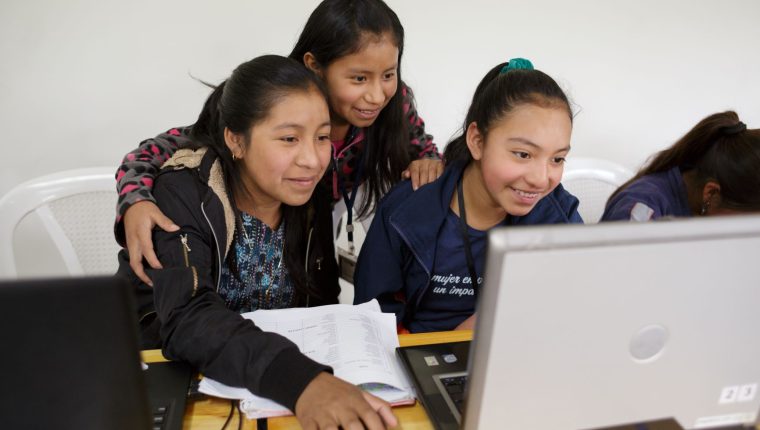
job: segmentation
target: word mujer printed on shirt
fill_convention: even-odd
[[[435,275],[431,277],[432,287],[432,292],[438,295],[463,296],[474,296],[474,288],[471,287],[472,281],[471,276],[459,276],[452,274],[447,275]],[[483,278],[478,276],[478,285],[482,284]]]

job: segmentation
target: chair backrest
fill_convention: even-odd
[[[59,252],[70,275],[114,274],[117,267],[116,254],[119,248],[114,238],[113,225],[117,196],[115,188],[114,167],[99,167],[70,170],[48,175],[20,184],[0,199],[0,277],[12,278],[17,276],[16,264],[13,247],[13,234],[21,220],[31,213],[36,214]]]
[[[621,185],[633,176],[633,172],[620,165],[606,160],[581,157],[573,157],[568,160],[563,174],[562,183],[565,188],[579,199],[579,212],[585,223],[597,223],[604,211],[605,204],[612,193]]]

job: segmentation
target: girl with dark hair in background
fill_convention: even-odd
[[[404,31],[395,13],[381,0],[324,0],[311,14],[290,57],[304,64],[322,79],[328,90],[332,128],[331,135],[333,146],[332,172],[323,177],[324,186],[330,189],[334,200],[344,199],[348,210],[347,225],[352,223],[354,205],[359,216],[369,215],[373,211],[374,203],[403,177],[410,178],[415,188],[438,177],[444,169],[431,135],[425,135],[423,122],[416,112],[411,89],[402,82],[400,68],[404,44]],[[161,267],[154,254],[149,233],[154,226],[170,231],[176,228],[171,219],[162,214],[152,202],[151,188],[152,178],[160,167],[189,137],[190,128],[176,128],[141,143],[140,147],[127,155],[117,173],[119,196],[116,230],[119,242],[130,249],[132,267],[142,280],[151,283],[143,271],[143,257],[154,268]],[[365,185],[362,202],[354,202],[360,184]]]
[[[336,303],[339,291],[331,228],[329,196],[321,198],[315,188],[331,161],[330,119],[324,84],[299,63],[291,59],[270,55],[253,59],[237,67],[229,79],[214,89],[186,140],[157,175],[153,192],[159,209],[179,225],[175,231],[154,230],[153,242],[163,268],[151,271],[154,289],[142,282],[131,268],[126,250],[120,253],[120,273],[130,277],[137,290],[143,348],[161,348],[166,358],[188,362],[205,375],[232,386],[244,387],[258,395],[270,398],[294,411],[303,428],[352,428],[361,422],[368,428],[378,429],[397,424],[388,404],[331,375],[331,369],[304,356],[296,345],[280,335],[262,331],[239,313],[256,309],[283,308]]]
[[[712,114],[701,121],[675,144],[655,155],[653,159],[630,180],[615,191],[608,201],[602,221],[621,220],[644,221],[666,217],[690,217],[696,215],[706,216],[760,211],[760,129],[748,129],[734,111]]]
[[[487,233],[492,227],[503,226],[583,222],[577,211],[578,200],[560,186],[564,161],[570,149],[572,114],[567,97],[551,77],[533,68],[528,60],[514,59],[492,68],[477,87],[460,136],[447,145],[444,156],[447,166],[441,178],[414,192],[408,182],[395,186],[380,203],[359,256],[355,279],[355,304],[377,298],[384,312],[395,312],[400,331],[423,332],[472,328],[474,323],[475,295],[482,278]]]

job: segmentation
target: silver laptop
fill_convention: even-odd
[[[468,384],[462,421],[464,429],[588,429],[673,418],[684,428],[713,428],[757,423],[760,396],[760,216],[747,216],[644,223],[613,223],[584,226],[551,226],[497,229],[490,234],[484,288],[480,296],[475,337],[468,361]]]

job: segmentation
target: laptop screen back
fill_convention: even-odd
[[[545,429],[569,428],[584,429],[673,417],[685,428],[703,428],[756,421],[760,400],[757,392],[760,381],[760,305],[760,217],[726,217],[640,224],[616,223],[585,226],[551,226],[499,229],[490,235],[484,289],[479,299],[478,318],[469,366],[470,384],[464,420],[464,428]]]
[[[117,278],[62,279],[0,282],[0,366],[3,376],[0,386],[0,428],[119,429],[149,429],[149,411],[140,363],[132,294],[127,284]]]

